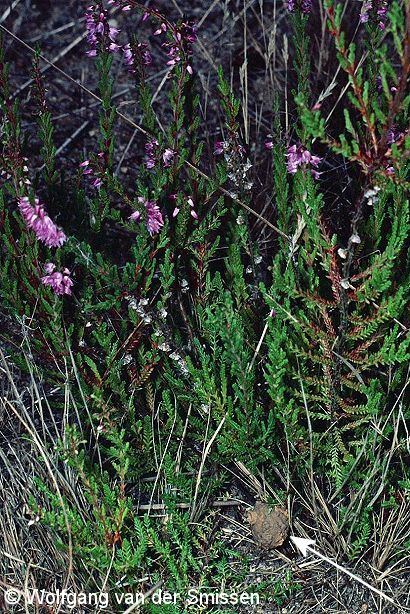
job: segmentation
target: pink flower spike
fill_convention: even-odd
[[[110,39],[114,42],[116,38],[120,31],[118,28],[110,26],[109,31],[109,35]]]
[[[148,215],[147,224],[147,228],[151,236],[158,233],[164,224],[163,218],[158,206],[155,201],[145,201],[144,204]]]
[[[164,166],[167,167],[169,166],[175,155],[175,152],[169,148],[166,148],[163,154],[163,158]]]
[[[288,147],[286,155],[287,159],[287,171],[291,174],[295,174],[300,166],[307,165],[311,166],[316,167],[320,164],[322,160],[319,156],[315,156],[310,153],[306,148],[301,145],[297,146],[293,145]],[[312,175],[316,180],[320,175],[318,172],[311,169]]]
[[[222,141],[216,141],[214,145],[214,155],[220,155],[224,153],[225,143]]]
[[[189,65],[187,65],[187,72],[191,75],[193,75],[193,70],[191,66]]]
[[[191,215],[194,219],[198,219],[198,215],[195,210],[191,209],[190,213]]]
[[[135,222],[139,222],[139,221],[141,217],[141,213],[137,210],[136,211],[132,213],[129,217],[129,219]]]
[[[181,210],[177,207],[175,207],[173,211],[172,216],[174,219],[177,216],[180,211]]]
[[[38,198],[35,198],[35,203],[34,208],[27,197],[21,197],[18,202],[19,208],[22,215],[28,228],[34,231],[36,238],[44,243],[47,247],[59,247],[68,239],[62,230],[58,228],[48,215],[44,207],[40,202]]]
[[[152,34],[157,35],[163,34],[162,33],[167,31],[167,25],[164,23],[162,23],[158,29]]]
[[[61,296],[66,295],[72,295],[71,287],[73,286],[73,282],[70,277],[70,272],[68,268],[64,268],[63,273],[56,271],[56,266],[52,263],[47,263],[45,270],[47,274],[41,278],[41,282],[45,285],[50,286],[56,294]]]
[[[127,12],[125,11],[130,11],[132,7],[129,5],[127,5],[123,7],[122,10],[122,11]]]
[[[90,162],[90,160],[86,160],[82,162],[79,166],[81,167],[85,167],[89,166]]]
[[[190,207],[194,207],[194,203],[191,197],[189,197],[187,201],[190,206]]]
[[[52,274],[54,271],[56,267],[56,265],[50,262],[45,265],[45,272],[48,274]]]

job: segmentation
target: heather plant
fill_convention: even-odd
[[[44,446],[61,478],[60,491],[47,474],[35,476],[28,501],[31,512],[54,537],[58,548],[69,553],[71,569],[89,587],[125,587],[137,592],[161,585],[185,595],[190,587],[250,587],[267,600],[282,604],[297,586],[293,577],[249,583],[247,556],[223,542],[211,503],[232,497],[241,471],[275,484],[267,493],[255,491],[271,503],[287,502],[296,528],[307,524],[327,532],[336,554],[354,562],[372,549],[377,560],[385,562],[372,541],[373,515],[388,507],[394,517],[408,501],[408,411],[405,400],[408,377],[409,199],[410,8],[407,2],[362,2],[355,16],[362,35],[357,44],[349,38],[341,2],[321,2],[328,44],[333,46],[343,101],[343,124],[333,118],[334,86],[316,93],[309,51],[313,44],[310,24],[319,3],[284,2],[292,40],[292,104],[279,92],[275,92],[271,125],[259,143],[246,142],[239,95],[221,66],[214,93],[224,122],[211,148],[204,137],[202,93],[195,71],[196,25],[185,16],[175,22],[158,10],[130,0],[89,5],[85,15],[87,54],[98,78],[99,116],[94,149],[78,160],[75,174],[66,177],[59,163],[39,51],[35,52],[32,67],[33,114],[38,127],[40,166],[33,161],[23,128],[24,107],[14,98],[4,51],[0,55],[2,131],[0,207],[2,304],[25,351],[9,349],[14,365],[31,374],[34,360],[51,393],[44,428]],[[118,122],[128,121],[141,138],[137,165],[128,179],[121,180],[115,166],[119,156]],[[140,120],[136,123],[116,107],[114,69],[125,71],[133,87]],[[155,43],[168,73],[164,106],[156,110],[150,79]],[[263,155],[267,167],[269,212],[257,210],[256,189],[262,181],[253,159]],[[329,199],[329,185],[343,167],[351,198],[340,208]],[[111,9],[152,29],[150,40],[110,23]],[[387,560],[396,565],[406,541],[401,533]],[[255,230],[255,218],[270,231],[268,248]],[[187,611],[181,606],[162,606],[161,611]],[[55,438],[50,425],[62,422]],[[152,513],[157,509],[165,511],[161,521]],[[155,612],[158,606],[147,604],[146,611]]]

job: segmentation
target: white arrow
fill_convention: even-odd
[[[290,536],[291,541],[302,554],[305,558],[307,556],[309,551],[316,556],[330,564],[346,574],[383,598],[396,605],[394,600],[381,591],[369,584],[359,577],[337,563],[312,548],[311,545],[316,543],[315,540],[301,538],[294,536]]]

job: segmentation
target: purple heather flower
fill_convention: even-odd
[[[146,209],[148,215],[147,224],[147,228],[151,236],[158,233],[164,224],[163,218],[158,206],[155,201],[145,201],[144,205]]]
[[[311,0],[297,0],[288,0],[287,7],[290,12],[293,12],[295,9],[297,5],[303,13],[307,14],[311,12],[312,8],[312,4]]]
[[[214,155],[221,155],[224,153],[225,147],[225,142],[223,141],[216,141],[214,145]]]
[[[151,236],[158,233],[164,224],[163,218],[159,208],[157,205],[156,201],[149,201],[142,197],[138,197],[138,202],[144,206],[147,213],[147,219],[146,223],[148,231]],[[139,222],[141,218],[141,213],[138,211],[136,211],[131,214],[130,219],[136,222]]]
[[[271,135],[268,135],[268,139],[265,141],[265,145],[264,145],[266,149],[272,150],[273,148],[273,141],[270,139],[272,138]]]
[[[393,128],[388,131],[387,143],[390,144],[392,144],[399,140],[399,139],[403,137],[403,133],[401,132],[397,132],[395,128]]]
[[[176,47],[171,47],[167,55],[171,58],[167,63],[168,66],[174,66],[181,61],[181,58]]]
[[[95,174],[95,169],[91,166],[91,161],[87,159],[78,165],[83,169],[83,175],[89,175],[89,181],[93,184],[91,185],[99,191],[103,183],[102,179]],[[105,156],[104,152],[97,153],[97,157],[102,158]]]
[[[322,160],[320,157],[313,155],[305,148],[301,145],[299,146],[293,145],[288,148],[286,156],[287,156],[287,169],[290,174],[295,174],[300,166],[306,165],[310,165],[312,174],[316,180],[319,176],[319,172],[315,170]]]
[[[387,15],[387,0],[381,0],[379,6],[377,10],[377,14],[379,21],[379,28],[384,31]]]
[[[28,197],[20,197],[18,203],[19,209],[23,217],[28,228],[34,231],[38,240],[42,241],[47,247],[60,247],[65,242],[67,238],[63,231],[57,227],[48,215],[43,204],[41,204],[38,198],[35,198],[35,203],[32,207]]]
[[[118,28],[109,25],[107,10],[99,11],[98,7],[92,5],[89,6],[85,15],[86,28],[87,32],[87,40],[90,47],[86,54],[91,57],[95,57],[97,54],[97,47],[99,42],[104,42],[105,50],[115,53],[119,51],[121,47],[116,44],[116,39],[120,31]]]
[[[129,43],[123,46],[123,55],[124,63],[128,66],[133,66],[134,59],[130,44]]]
[[[164,166],[167,167],[169,167],[176,154],[176,152],[169,148],[166,148],[164,152],[162,157],[163,157]]]
[[[172,216],[174,219],[177,216],[180,211],[181,210],[177,207],[175,207],[173,211]]]
[[[120,31],[119,29],[112,26],[109,26],[109,30],[108,35],[111,41],[114,43],[116,38]]]
[[[359,19],[361,23],[367,23],[371,17],[378,21],[379,28],[384,31],[385,27],[385,24],[387,16],[388,3],[387,0],[363,0]]]
[[[68,268],[64,268],[62,273],[55,270],[56,266],[52,262],[46,264],[45,269],[46,275],[41,278],[43,285],[49,285],[57,295],[72,295],[71,287],[73,286],[73,282],[70,277],[70,272]]]
[[[122,47],[124,62],[130,69],[131,72],[135,72],[134,68],[134,55],[129,43]],[[137,46],[141,60],[144,65],[148,65],[152,63],[152,57],[150,53],[147,48],[147,43],[139,43]]]
[[[140,211],[136,210],[129,216],[129,219],[136,222],[139,222],[141,215]]]
[[[151,139],[145,146],[146,155],[145,158],[145,165],[147,169],[151,169],[155,167],[156,164],[155,151],[159,144],[157,140],[155,139]]]
[[[360,23],[364,23],[368,22],[369,18],[369,12],[370,12],[372,8],[373,0],[363,0],[363,1],[360,14]]]
[[[192,197],[188,197],[187,203],[188,203],[191,208],[190,212],[191,216],[195,219],[198,219],[198,215],[196,211],[194,209],[194,203],[192,199]]]
[[[121,1],[119,0],[108,0],[107,4],[110,5],[114,5],[119,8],[121,8],[122,11],[128,11],[132,9],[131,5],[121,6]]]
[[[167,27],[166,23],[162,23],[159,27],[153,34],[156,36],[161,34],[167,31]]]
[[[196,33],[196,26],[193,22],[187,21],[181,23],[174,28],[172,32],[172,40],[163,43],[162,45],[167,51],[168,58],[167,65],[172,67],[175,66],[181,62],[183,58],[188,59],[193,55],[192,46],[195,42],[197,38]],[[153,33],[157,35],[163,32],[167,31],[166,24],[161,24],[160,28]],[[186,68],[189,74],[193,74],[192,64],[187,64]],[[164,25],[166,29],[164,31]]]
[[[139,43],[138,46],[142,60],[143,64],[146,65],[150,65],[152,62],[152,57],[150,53],[147,48],[148,47],[147,43]]]

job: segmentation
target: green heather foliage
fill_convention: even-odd
[[[294,142],[308,151],[321,150],[323,174],[316,180],[307,163],[288,173],[287,148],[291,143],[280,120],[284,102],[279,95],[275,102],[271,157],[272,192],[271,241],[267,255],[251,228],[253,201],[247,154],[241,144],[241,106],[221,69],[219,75],[220,110],[225,119],[224,155],[210,159],[202,137],[200,88],[187,69],[187,58],[172,70],[162,132],[152,108],[152,94],[142,62],[133,76],[146,143],[156,139],[158,152],[177,152],[168,166],[161,161],[148,170],[142,157],[131,187],[121,182],[115,172],[117,111],[113,97],[113,55],[100,49],[96,65],[101,101],[98,144],[88,159],[101,188],[96,191],[88,175],[66,178],[60,166],[37,53],[32,66],[42,169],[34,176],[25,168],[32,166],[22,127],[20,102],[12,100],[5,55],[0,56],[1,105],[3,117],[1,165],[5,173],[0,202],[2,306],[27,338],[48,384],[61,388],[68,382],[75,409],[58,452],[77,477],[82,508],[73,493],[65,493],[63,506],[52,485],[38,479],[38,497],[30,501],[64,550],[70,533],[75,564],[81,562],[97,585],[110,569],[108,582],[141,590],[141,578],[149,574],[149,586],[166,579],[166,589],[184,592],[191,586],[244,585],[245,576],[232,576],[223,562],[242,557],[214,535],[211,501],[226,494],[237,462],[286,489],[277,479],[282,473],[299,489],[314,475],[321,492],[340,501],[338,532],[347,538],[346,556],[357,560],[370,545],[372,510],[383,488],[386,495],[409,497],[405,393],[409,362],[409,121],[409,18],[400,2],[392,2],[383,33],[371,21],[366,26],[367,59],[360,63],[361,52],[345,39],[341,2],[324,2],[329,29],[346,86],[343,130],[339,135],[311,94],[307,16],[297,10],[290,18],[295,34]],[[27,227],[17,205],[17,197],[38,195],[69,238],[59,249],[45,247]],[[351,207],[338,225],[326,199],[326,173],[344,163],[356,185]],[[69,269],[74,283],[71,296],[60,296],[40,281],[47,261]],[[164,225],[159,233],[149,234],[142,201],[156,201],[163,213]],[[252,588],[281,602],[295,586],[291,580]],[[165,503],[166,520],[139,511],[139,504]],[[13,360],[24,370],[26,358],[16,351]],[[139,223],[128,218],[136,209],[142,214]],[[163,605],[161,612],[184,611]],[[54,411],[59,414],[63,407],[56,401]]]

